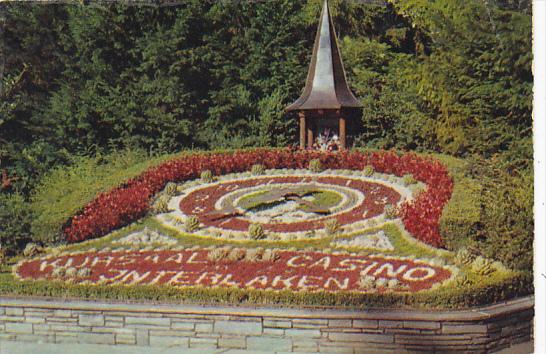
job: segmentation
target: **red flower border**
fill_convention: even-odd
[[[401,216],[406,229],[416,238],[437,248],[443,244],[439,231],[439,220],[444,206],[451,197],[453,182],[446,168],[435,159],[418,156],[412,152],[402,155],[389,151],[370,152],[346,151],[335,153],[326,153],[312,151],[260,149],[256,150],[215,153],[198,153],[174,159],[149,169],[139,176],[129,180],[124,184],[107,192],[99,194],[95,199],[85,206],[81,212],[69,219],[62,230],[68,242],[77,242],[92,238],[103,236],[113,230],[126,225],[144,216],[149,209],[151,199],[170,181],[179,182],[197,178],[202,170],[210,170],[216,175],[248,171],[253,164],[259,163],[268,168],[307,168],[310,160],[319,158],[324,168],[360,170],[370,164],[378,172],[400,176],[411,173],[418,180],[426,184],[428,188],[412,201],[404,204],[401,211]]]

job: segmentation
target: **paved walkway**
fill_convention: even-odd
[[[173,348],[139,347],[124,345],[111,346],[107,345],[79,344],[32,343],[8,341],[2,341],[0,344],[0,354],[53,354],[66,353],[89,354],[131,354],[135,353],[158,354],[255,354],[280,354],[283,352],[262,352],[242,350],[226,349],[187,349]],[[500,351],[499,354],[528,354],[533,353],[533,346],[532,342],[526,342]]]

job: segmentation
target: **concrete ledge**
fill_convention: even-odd
[[[493,352],[512,345],[530,340],[534,313],[534,297],[530,296],[488,306],[462,310],[427,311],[423,310],[377,309],[356,310],[324,308],[286,308],[251,306],[224,306],[141,303],[129,303],[52,299],[0,298],[0,339],[30,342],[77,343],[115,345],[126,345],[138,347],[162,347],[228,349],[293,352],[297,351],[354,353],[372,349],[376,352],[391,352],[395,350],[438,352],[452,351]]]

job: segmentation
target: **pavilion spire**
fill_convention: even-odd
[[[304,110],[353,108],[361,107],[360,103],[350,90],[348,86],[335,32],[328,6],[327,0],[324,0],[322,11],[314,44],[312,57],[304,90],[301,96],[292,104],[286,108],[287,111]]]

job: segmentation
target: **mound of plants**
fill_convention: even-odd
[[[170,160],[148,170],[118,187],[100,194],[75,215],[68,219],[62,231],[67,241],[76,242],[102,236],[113,230],[130,223],[144,216],[150,209],[150,203],[155,194],[162,190],[168,182],[180,182],[185,180],[198,178],[203,171],[210,170],[212,175],[219,175],[250,170],[258,162],[263,163],[266,168],[307,168],[312,160],[319,161],[324,169],[340,169],[361,170],[370,165],[375,171],[401,177],[410,173],[417,180],[427,185],[426,190],[419,194],[416,199],[403,205],[401,212],[402,219],[407,230],[416,238],[424,242],[437,247],[443,245],[438,223],[444,206],[451,196],[453,182],[446,168],[439,162],[431,158],[422,157],[411,153],[400,155],[394,152],[373,152],[347,151],[340,153],[325,153],[284,149],[280,150],[261,149],[248,151],[219,153],[199,153]]]

